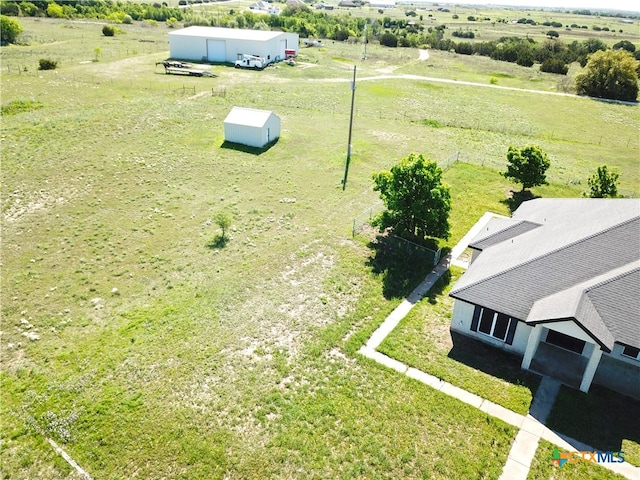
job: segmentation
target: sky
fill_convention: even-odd
[[[442,0],[438,3],[446,4],[451,4],[455,3],[459,4],[498,5],[506,5],[522,7],[550,7],[575,10],[578,9],[604,10],[609,9],[623,10],[635,12],[640,12],[640,1],[636,0],[456,0]]]

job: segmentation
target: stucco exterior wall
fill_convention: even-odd
[[[513,341],[511,345],[492,337],[479,332],[475,332],[471,330],[471,326],[475,305],[459,300],[455,300],[451,324],[451,329],[459,333],[475,338],[498,348],[521,355],[525,352],[528,340],[532,327],[522,322],[518,322]]]
[[[606,387],[610,389],[635,398],[640,400],[640,363],[637,365],[623,361],[618,357],[603,352],[603,354],[592,382]]]

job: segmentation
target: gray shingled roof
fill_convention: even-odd
[[[517,236],[528,231],[541,226],[540,224],[527,221],[517,221],[513,219],[509,219],[493,218],[488,224],[485,231],[478,235],[469,245],[470,248],[481,250]]]
[[[573,319],[606,350],[611,350],[614,341],[640,348],[640,297],[636,294],[638,286],[636,273],[632,273],[640,260],[640,199],[538,199],[523,203],[512,217],[518,222],[498,229],[488,236],[483,232],[471,243],[482,246],[482,252],[452,290],[451,296],[475,304],[485,306],[530,323]]]

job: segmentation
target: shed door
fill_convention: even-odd
[[[279,53],[280,59],[284,59],[286,58],[286,54],[285,51],[287,47],[287,41],[285,40],[280,40],[280,44]]]
[[[207,39],[207,60],[210,62],[226,62],[226,42],[223,40],[217,40]]]

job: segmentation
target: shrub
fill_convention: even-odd
[[[627,40],[622,40],[613,45],[612,49],[615,50],[623,49],[633,53],[637,50],[634,44]]]
[[[125,24],[132,24],[133,20],[131,16],[129,15],[124,15],[124,17],[122,19],[122,23]]]
[[[460,42],[455,45],[454,50],[457,54],[472,55],[473,53],[473,47],[471,43],[467,42]]]
[[[558,32],[554,30],[550,30],[545,34],[550,38],[557,38],[560,36]]]
[[[42,108],[42,103],[36,101],[26,100],[17,100],[1,106],[1,115],[13,115],[24,112],[40,108]]]
[[[398,40],[396,36],[391,33],[387,32],[386,32],[380,36],[380,44],[385,46],[392,47],[397,47],[398,43]]]
[[[468,16],[467,19],[469,21],[476,21],[476,18],[473,16]]]
[[[40,59],[39,62],[39,70],[52,70],[56,69],[57,65],[57,61],[56,61],[49,59]]]
[[[115,29],[113,26],[109,25],[105,25],[104,27],[103,25],[102,32],[104,36],[106,36],[111,37],[115,35]]]
[[[337,41],[346,41],[349,37],[349,31],[345,29],[339,29],[337,30],[336,30],[333,36],[333,39]]]
[[[540,70],[543,72],[558,74],[566,75],[568,71],[568,66],[562,60],[558,58],[550,57],[543,61],[541,65]]]
[[[475,38],[475,36],[474,32],[470,31],[464,31],[461,29],[457,29],[459,30],[452,32],[452,36],[460,38],[467,38],[471,39]]]
[[[0,19],[0,43],[4,44],[9,43],[15,43],[18,36],[23,30],[20,24],[15,20],[11,18],[1,14]]]
[[[64,12],[63,7],[59,5],[54,2],[48,5],[46,11],[47,16],[54,18],[63,18],[64,14]]]
[[[459,19],[459,16],[456,14],[455,13],[452,17],[452,19]]]

